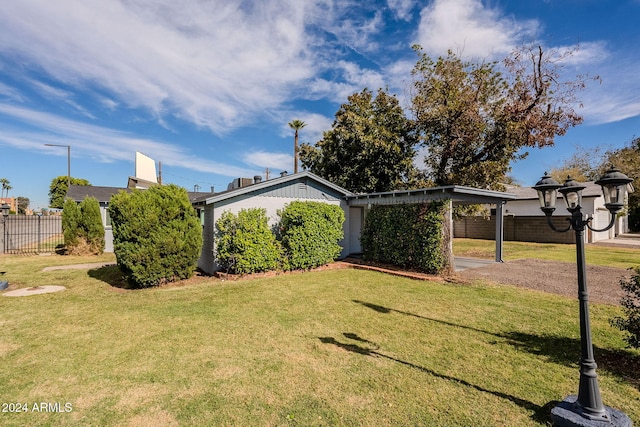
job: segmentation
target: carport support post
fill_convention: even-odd
[[[505,203],[504,201],[498,201],[496,204],[496,228],[495,239],[496,243],[495,256],[495,262],[503,262],[503,251],[504,229],[504,221],[503,210]]]

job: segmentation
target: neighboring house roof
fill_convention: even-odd
[[[322,178],[308,171],[304,171],[296,174],[290,174],[246,186],[217,193],[213,193],[194,199],[193,203],[197,205],[206,205],[220,202],[235,197],[265,190],[271,188],[298,181],[303,182],[310,180],[314,181],[334,191],[344,197],[353,196],[353,193]]]
[[[75,201],[80,202],[87,196],[96,198],[100,203],[108,203],[112,196],[122,191],[131,192],[131,188],[112,187],[90,186],[71,185],[71,186],[67,193],[67,197],[71,198]],[[204,192],[187,192],[190,201],[193,202],[194,199],[201,198],[206,196],[210,196],[214,193]]]
[[[78,202],[82,201],[87,197],[94,197],[100,202],[109,202],[111,196],[123,191],[130,191],[129,189],[116,187],[89,186],[71,185],[67,192],[67,197],[72,199]]]
[[[351,195],[346,197],[349,203],[354,205],[373,204],[411,203],[431,200],[450,199],[455,202],[468,203],[487,203],[492,204],[517,199],[514,194],[502,192],[455,185],[444,186],[411,190],[400,190],[388,192],[357,194]]]
[[[536,190],[532,187],[510,187],[508,188],[508,192],[516,195],[516,200],[525,200],[538,199],[538,194]],[[602,195],[602,187],[598,185],[593,182],[580,183],[586,187],[582,193],[582,198],[589,197],[598,197]],[[560,199],[562,197],[560,193],[557,194]]]

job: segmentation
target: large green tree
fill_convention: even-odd
[[[331,130],[324,132],[322,139],[313,146],[301,144],[300,155],[303,166],[318,175],[353,192],[379,192],[416,186],[418,179],[418,173],[413,163],[417,139],[412,124],[406,117],[396,97],[388,94],[383,90],[379,90],[375,96],[370,90],[365,89],[348,97],[348,102],[342,105],[336,114]]]
[[[64,205],[64,201],[68,190],[68,176],[59,176],[52,179],[48,195],[49,195],[49,208],[55,208],[62,209]],[[89,181],[85,179],[71,177],[70,179],[71,185],[91,186]]]
[[[545,52],[540,48],[518,49],[503,61],[502,67],[496,62],[466,62],[450,51],[447,55],[434,60],[416,46],[419,59],[413,70],[414,90],[412,109],[421,140],[428,153],[425,159],[429,178],[437,185],[467,185],[498,190],[510,169],[510,162],[526,156],[526,148],[552,146],[555,136],[566,134],[567,129],[580,123],[582,119],[573,109],[576,93],[584,84],[584,79],[577,77],[575,81],[563,81],[559,78],[561,58],[557,55]]]

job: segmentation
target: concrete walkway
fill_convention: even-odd
[[[100,268],[106,266],[115,265],[117,264],[110,262],[105,263],[99,263],[77,264],[70,265],[52,266],[43,268],[42,272],[62,270],[79,269],[87,269]]]
[[[7,297],[14,297],[27,296],[39,294],[49,293],[61,291],[67,288],[63,286],[47,286],[39,286],[27,288],[23,288],[10,291],[4,293],[3,295]]]
[[[495,264],[497,262],[494,260],[474,258],[458,257],[454,257],[455,272],[457,272],[475,268],[483,267],[489,265]]]
[[[636,233],[625,233],[617,236],[613,239],[603,240],[593,243],[594,245],[627,248],[640,249],[640,234]]]

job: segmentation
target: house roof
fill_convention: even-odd
[[[509,187],[508,192],[516,195],[516,200],[529,200],[538,199],[538,194],[536,190],[532,187]],[[580,183],[586,187],[582,193],[582,198],[597,197],[602,196],[602,188],[598,185],[593,182]],[[558,197],[561,198],[561,194],[558,194]]]
[[[82,201],[86,197],[94,197],[100,202],[109,202],[111,196],[123,191],[130,191],[129,189],[117,187],[88,186],[75,185],[71,185],[67,192],[67,197],[72,199],[78,202]]]
[[[468,203],[490,203],[490,204],[512,200],[516,198],[514,194],[496,191],[463,186],[452,185],[450,186],[444,186],[411,190],[400,190],[387,192],[360,194],[351,195],[346,197],[349,203],[361,205],[366,204],[381,204],[404,203],[419,202],[427,200],[431,200],[450,199],[455,202]]]
[[[71,198],[75,201],[80,202],[87,196],[96,198],[100,202],[106,203],[110,201],[111,197],[121,191],[132,192],[131,188],[113,187],[89,186],[71,185],[67,193],[67,197]],[[196,199],[210,196],[214,193],[206,192],[191,192],[187,191],[189,199],[192,203]]]
[[[344,197],[353,195],[355,194],[322,178],[308,171],[305,171],[294,174],[290,174],[283,176],[242,187],[221,192],[216,193],[212,193],[199,197],[192,201],[195,205],[205,205],[219,202],[241,195],[247,194],[258,191],[267,189],[278,185],[303,179],[307,179],[315,181],[335,191]]]

